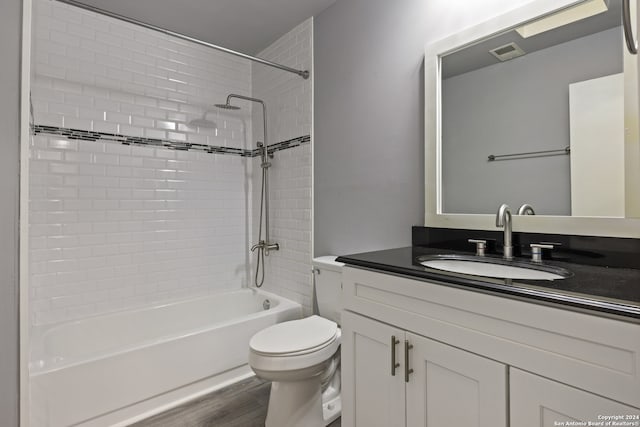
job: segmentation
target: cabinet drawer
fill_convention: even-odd
[[[350,267],[343,269],[343,293],[345,309],[379,319],[407,330],[561,382],[599,394],[635,407],[640,407],[640,325],[482,293],[439,284]]]

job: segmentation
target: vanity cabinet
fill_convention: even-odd
[[[640,324],[633,323],[475,291],[459,287],[346,266],[343,271],[343,336],[342,353],[343,375],[343,427],[394,426],[443,426],[454,425],[477,426],[555,426],[554,421],[571,420],[598,421],[597,415],[640,415]]]
[[[341,356],[342,372],[342,399],[343,405],[342,426],[361,426],[376,427],[399,426],[405,425],[405,385],[400,367],[391,372],[392,359],[397,352],[391,342],[393,338],[400,340],[404,335],[404,331],[390,326],[352,313],[344,312],[341,317],[342,325],[342,352]]]
[[[342,360],[344,377],[342,392],[343,406],[342,423],[346,426],[470,426],[503,427],[507,426],[507,392],[506,387],[507,369],[505,365],[403,330],[395,328],[365,317],[346,312],[343,316],[343,353]]]
[[[616,421],[628,421],[631,426],[640,424],[639,410],[599,396],[511,367],[509,379],[510,399],[510,418],[511,426],[528,427],[555,427],[564,422],[566,426],[568,421],[580,421],[587,420],[595,423],[602,422],[606,425],[606,416],[622,416]]]

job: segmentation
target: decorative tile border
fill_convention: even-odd
[[[273,144],[270,145],[268,151],[270,153],[296,147],[306,143],[309,143],[311,139],[310,135],[305,135],[303,136],[284,141]],[[256,156],[260,155],[259,149],[254,149],[252,156]]]
[[[68,139],[74,140],[95,141],[103,141],[116,142],[125,145],[136,145],[162,147],[169,149],[185,151],[193,150],[216,154],[224,154],[237,155],[243,157],[255,157],[260,155],[260,149],[256,148],[252,150],[193,143],[161,139],[130,136],[100,132],[82,130],[49,126],[37,125],[33,125],[32,130],[33,134],[45,134],[62,136]],[[310,134],[269,145],[269,153],[296,147],[303,144],[310,142]]]

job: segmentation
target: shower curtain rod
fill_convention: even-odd
[[[56,1],[70,5],[96,13],[117,19],[139,26],[169,35],[177,38],[195,43],[258,63],[276,68],[299,75],[304,79],[309,79],[309,70],[299,70],[257,57],[246,54],[185,35],[130,18],[73,0],[56,0]]]

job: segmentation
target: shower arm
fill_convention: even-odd
[[[253,102],[258,103],[262,106],[263,114],[263,132],[264,140],[263,142],[264,150],[262,150],[262,159],[263,163],[267,162],[267,151],[268,147],[267,136],[267,112],[266,105],[263,100],[256,98],[246,96],[237,94],[228,94],[226,101],[227,105],[230,105],[230,99],[235,98],[245,100]]]

